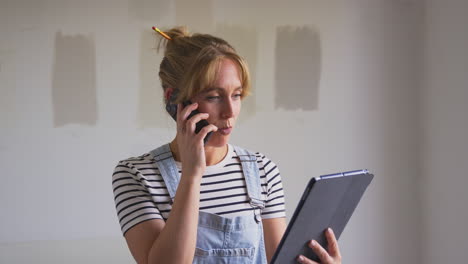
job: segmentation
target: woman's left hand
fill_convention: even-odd
[[[325,231],[325,235],[327,239],[328,245],[328,251],[323,248],[319,243],[314,240],[310,241],[308,245],[315,253],[319,258],[321,264],[341,264],[341,255],[337,241],[335,236],[331,228],[329,228]],[[297,259],[299,263],[310,264],[318,264],[318,263],[309,259],[304,256],[300,255]]]

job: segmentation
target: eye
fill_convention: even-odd
[[[234,99],[238,99],[242,98],[242,94],[240,93],[238,94],[234,94],[233,97]]]
[[[205,98],[209,101],[216,101],[220,99],[220,96],[208,96]]]

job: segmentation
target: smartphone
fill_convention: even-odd
[[[166,109],[167,111],[176,122],[177,119],[177,104],[173,103],[177,95],[174,91],[167,105],[166,104]],[[209,125],[208,121],[204,119],[203,119],[196,123],[195,133],[199,133],[202,128],[208,125]],[[200,112],[196,109],[190,113],[190,114],[187,119],[188,120],[189,119]],[[213,133],[209,132],[205,137],[203,141],[205,145]],[[190,101],[186,101],[182,103],[184,109],[187,105],[189,105],[193,103]]]

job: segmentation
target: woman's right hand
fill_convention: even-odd
[[[201,120],[209,117],[209,113],[200,113],[193,116],[187,120],[188,117],[192,111],[198,108],[198,103],[194,103],[183,108],[182,104],[178,104],[177,109],[177,134],[176,138],[179,155],[182,165],[182,170],[183,174],[192,175],[197,176],[201,178],[206,168],[206,160],[203,140],[208,133],[217,131],[217,127],[211,124],[202,128],[199,133],[195,133],[196,124]]]

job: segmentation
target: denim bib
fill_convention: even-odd
[[[264,242],[263,229],[261,218],[261,211],[264,207],[264,202],[261,198],[261,188],[259,172],[256,155],[249,152],[241,148],[234,146],[234,149],[240,159],[245,180],[250,204],[254,209],[251,215],[246,215],[229,218],[222,217],[214,214],[200,211],[199,213],[196,248],[193,263],[202,264],[218,264],[229,263],[242,264],[246,263],[259,264],[267,264]],[[180,179],[180,175],[168,143],[152,151],[162,177],[166,185],[172,201],[173,202]]]

